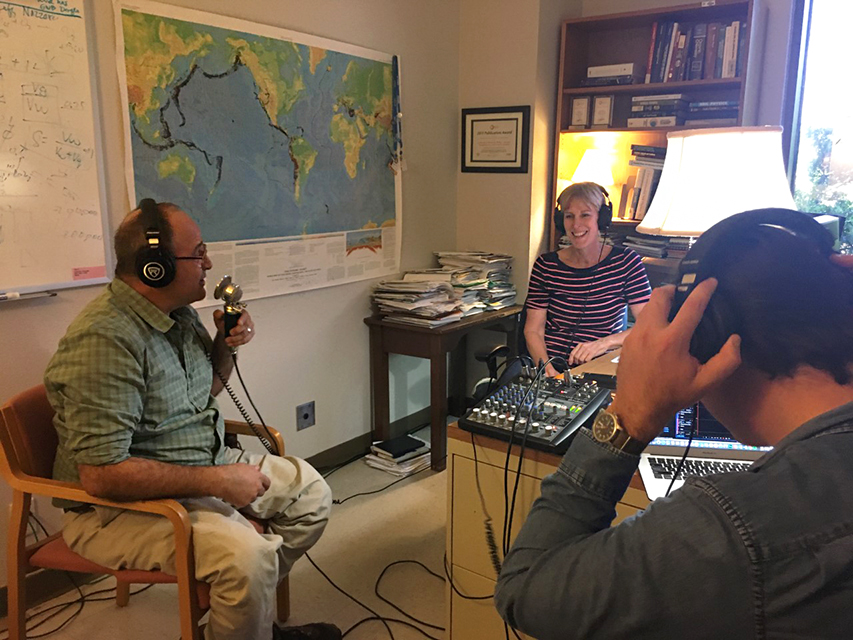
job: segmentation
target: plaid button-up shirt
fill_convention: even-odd
[[[59,438],[53,476],[57,480],[79,482],[77,464],[102,465],[118,463],[130,457],[142,457],[166,463],[186,465],[210,465],[223,463],[224,424],[216,400],[210,395],[213,371],[206,353],[213,347],[210,337],[192,307],[183,307],[167,315],[121,280],[115,279],[72,323],[47,368],[45,382],[49,399],[56,412],[54,422]]]

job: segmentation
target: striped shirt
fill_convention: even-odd
[[[526,306],[531,309],[546,309],[545,342],[549,357],[565,357],[577,344],[593,341],[624,330],[625,306],[648,302],[652,290],[641,257],[632,250],[614,246],[607,257],[594,266],[586,268],[570,267],[560,260],[556,252],[545,253],[537,259],[532,269]]]
[[[183,307],[167,315],[121,280],[115,279],[72,323],[47,368],[45,380],[49,400],[55,411],[54,423],[59,439],[53,471],[54,479],[79,483],[78,465],[104,465],[118,463],[133,456],[179,465],[211,465],[224,463],[224,424],[216,401],[210,393],[213,373],[205,351],[213,348],[210,338],[193,307]],[[65,501],[55,501],[56,506],[73,506]]]

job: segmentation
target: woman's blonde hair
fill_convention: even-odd
[[[571,185],[562,191],[558,198],[559,207],[564,211],[568,208],[572,199],[578,199],[591,206],[598,211],[604,203],[604,197],[603,188],[596,183],[592,182],[579,182]]]

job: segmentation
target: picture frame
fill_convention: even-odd
[[[462,110],[461,172],[512,173],[527,173],[529,169],[530,117],[530,105],[488,108],[471,108]]]
[[[585,129],[589,127],[590,117],[590,108],[591,98],[588,96],[576,97],[571,99],[571,117],[569,129],[574,130],[581,129]]]
[[[595,96],[593,100],[592,117],[592,126],[597,127],[608,127],[612,124],[612,119],[614,99],[614,95],[602,95],[600,96]]]

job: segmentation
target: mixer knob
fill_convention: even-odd
[[[488,417],[490,425],[491,424],[496,424],[497,420],[498,413],[494,411],[491,411]]]

